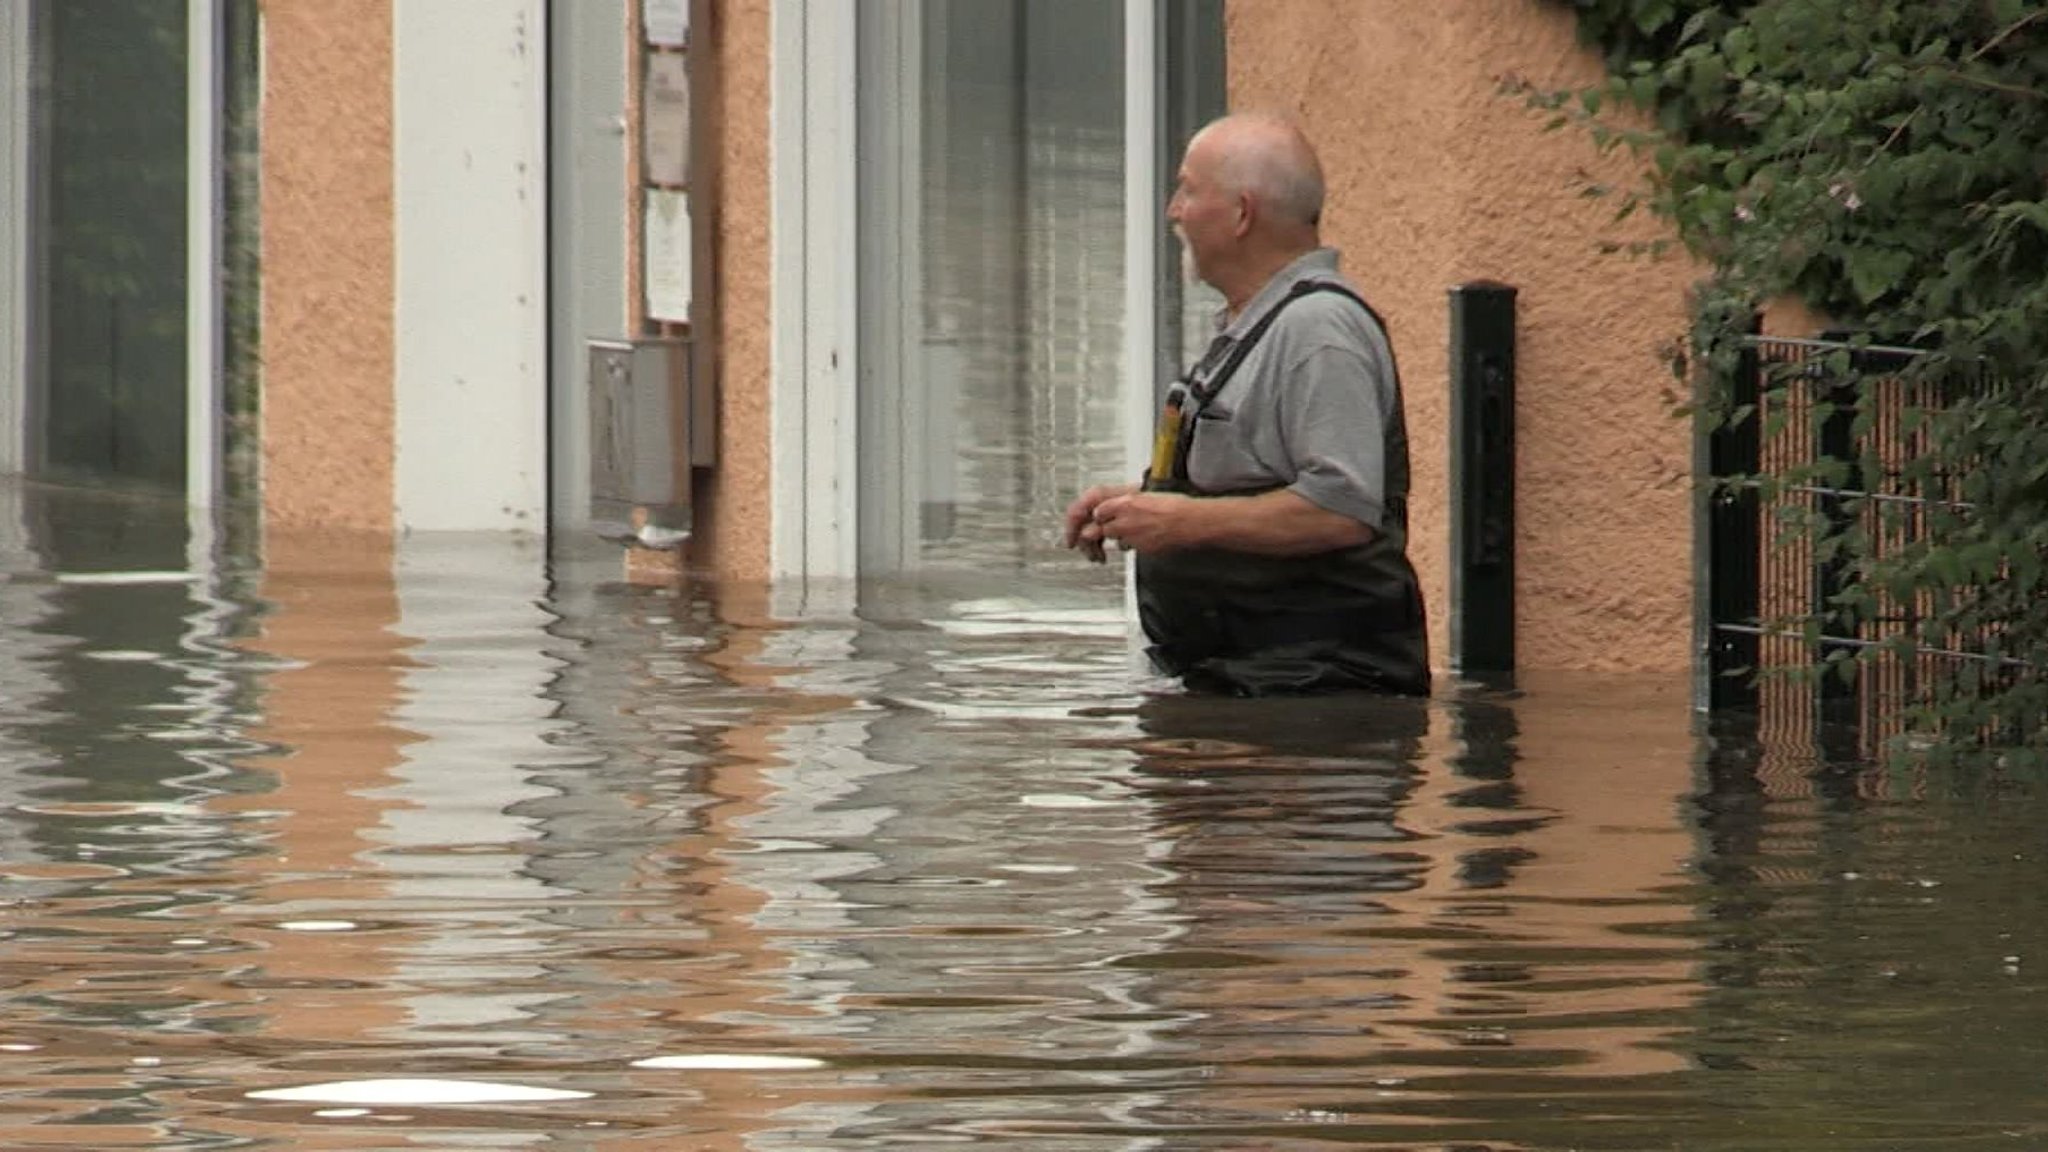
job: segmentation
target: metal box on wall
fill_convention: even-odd
[[[601,537],[658,548],[679,548],[692,530],[690,468],[711,461],[692,459],[693,440],[708,447],[708,437],[694,429],[689,344],[682,338],[652,338],[630,341],[588,340],[591,525]]]

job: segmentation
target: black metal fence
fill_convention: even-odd
[[[1868,757],[1900,731],[1906,710],[1959,661],[1983,661],[1981,636],[1929,643],[1923,626],[1935,608],[1927,599],[1878,601],[1863,612],[1844,611],[1837,599],[1852,577],[1848,551],[1816,543],[1853,532],[1864,541],[1864,555],[1883,556],[1928,540],[1946,514],[1964,512],[1950,475],[1906,465],[1928,454],[1926,415],[1946,408],[1951,388],[1910,370],[1922,353],[1908,348],[1853,345],[1845,342],[1749,336],[1744,341],[1729,395],[1735,416],[1707,433],[1706,463],[1712,479],[1705,520],[1705,702],[1711,710],[1748,710],[1773,737],[1808,740],[1832,753]]]

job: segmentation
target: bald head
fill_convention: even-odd
[[[1243,306],[1275,273],[1319,245],[1319,222],[1325,193],[1320,166],[1312,147],[1295,125],[1276,116],[1241,114],[1218,119],[1198,132],[1188,145],[1166,213],[1181,240],[1189,272],[1221,291],[1232,312]]]
[[[1232,193],[1250,194],[1275,224],[1313,229],[1319,225],[1325,194],[1321,166],[1313,148],[1295,123],[1279,117],[1261,114],[1235,114],[1212,122],[1195,135],[1188,148],[1191,156],[1199,147],[1213,165],[1213,177]]]

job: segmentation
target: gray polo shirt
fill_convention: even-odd
[[[1316,505],[1382,530],[1386,496],[1386,439],[1399,402],[1393,356],[1385,333],[1353,300],[1324,291],[1302,297],[1287,306],[1209,403],[1199,410],[1188,460],[1189,479],[1201,490],[1216,493],[1283,486]],[[1327,246],[1303,255],[1276,275],[1232,321],[1225,310],[1216,317],[1220,335],[1241,338],[1302,279],[1346,283],[1338,272],[1339,252]],[[1199,385],[1217,368],[1210,357],[1194,378]]]

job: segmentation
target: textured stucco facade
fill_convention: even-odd
[[[1601,254],[1600,241],[1653,239],[1659,225],[1647,220],[1615,225],[1613,203],[1581,195],[1589,179],[1626,184],[1633,170],[1624,156],[1601,157],[1583,133],[1543,131],[1544,120],[1501,87],[1512,76],[1546,89],[1584,84],[1599,76],[1598,59],[1577,44],[1570,9],[1544,0],[1493,0],[1477,4],[1415,4],[1401,0],[1232,0],[1227,9],[1231,106],[1297,116],[1321,150],[1330,186],[1327,240],[1345,250],[1347,269],[1390,321],[1403,369],[1415,469],[1411,529],[1440,663],[1448,633],[1448,288],[1487,278],[1518,288],[1517,467],[1518,658],[1521,666],[1677,671],[1689,666],[1691,635],[1691,431],[1678,415],[1669,351],[1684,329],[1685,290],[1695,273],[1683,260]]]
[[[1523,667],[1683,671],[1692,657],[1691,436],[1668,365],[1695,270],[1684,261],[1602,254],[1599,243],[1657,238],[1659,225],[1645,217],[1616,225],[1612,204],[1581,195],[1589,180],[1626,184],[1633,170],[1626,156],[1600,156],[1582,133],[1543,131],[1543,118],[1501,87],[1512,76],[1544,88],[1581,84],[1599,75],[1595,56],[1576,43],[1570,9],[1549,0],[1430,5],[1390,0],[1230,0],[1227,12],[1231,107],[1296,116],[1321,148],[1331,187],[1326,239],[1345,250],[1347,269],[1391,322],[1406,382],[1415,476],[1411,529],[1439,663],[1448,656],[1448,288],[1473,280],[1500,280],[1518,288],[1518,642]],[[264,111],[263,492],[267,525],[394,532],[398,415],[394,303],[400,242],[394,188],[394,0],[271,0],[267,5]],[[715,80],[701,96],[716,134],[715,340],[720,393],[718,465],[698,475],[690,565],[725,580],[762,581],[771,572],[773,413],[772,0],[721,0],[709,8]]]
[[[265,47],[262,129],[262,475],[264,518],[270,528],[316,527],[388,533],[393,525],[395,452],[395,273],[393,23],[391,0],[268,0],[264,7]]]
[[[696,549],[723,578],[764,581],[770,572],[771,484],[771,182],[770,150],[771,0],[730,0],[720,6],[717,47],[720,62],[715,121],[719,126],[719,220],[716,258],[719,313],[717,336],[721,396],[718,467],[699,481]]]

